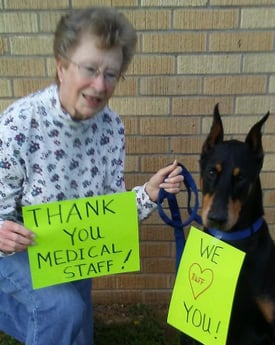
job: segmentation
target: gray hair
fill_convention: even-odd
[[[122,61],[121,71],[122,75],[126,71],[134,55],[137,39],[137,35],[135,29],[125,16],[114,8],[100,7],[94,7],[75,11],[69,14],[62,16],[57,25],[54,38],[54,43],[53,47],[54,51],[54,55],[56,59],[63,57],[69,56],[77,47],[83,34],[89,33],[98,37],[100,44],[100,48],[106,49],[118,46],[122,47],[123,63]]]

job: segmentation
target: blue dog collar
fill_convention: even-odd
[[[209,228],[207,229],[209,233],[210,234],[216,238],[219,239],[226,241],[235,241],[244,239],[249,237],[260,229],[263,223],[263,219],[261,216],[251,227],[241,230],[234,232],[227,232],[223,231],[213,228]]]

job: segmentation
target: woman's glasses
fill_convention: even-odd
[[[108,69],[104,71],[101,72],[100,68],[95,66],[89,66],[75,62],[66,56],[64,56],[64,58],[77,67],[81,76],[86,79],[89,80],[95,80],[102,72],[105,83],[114,86],[116,85],[121,75],[120,73],[112,70],[113,69]]]

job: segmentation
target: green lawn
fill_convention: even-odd
[[[179,335],[177,331],[166,323],[167,309],[166,307],[143,305],[133,305],[129,306],[121,305],[115,305],[113,306],[95,306],[95,345],[117,344],[138,345],[179,345]],[[22,344],[9,337],[0,333],[0,345],[20,345]]]

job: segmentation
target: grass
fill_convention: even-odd
[[[163,306],[147,305],[139,305],[129,305],[95,306],[95,320],[94,324],[95,332],[95,345],[117,344],[138,345],[179,345],[180,341],[178,331],[166,324],[167,307]],[[22,345],[22,344],[0,332],[0,345]]]

